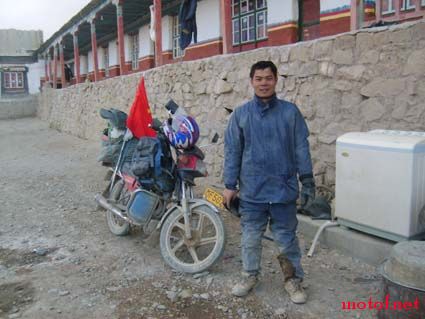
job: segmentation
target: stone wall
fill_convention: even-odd
[[[0,98],[0,120],[5,119],[14,119],[26,117],[35,117],[37,113],[38,105],[38,95],[29,95],[24,97],[4,98]]]
[[[233,108],[252,97],[248,74],[251,65],[260,59],[274,61],[279,68],[278,96],[296,103],[304,114],[311,132],[310,140],[315,172],[319,181],[329,185],[334,184],[335,156],[335,139],[346,132],[376,129],[425,130],[425,20],[398,26],[374,28],[327,38],[285,46],[264,48],[239,54],[218,56],[206,59],[164,66],[141,73],[106,80],[96,83],[86,83],[61,90],[45,89],[42,94],[38,113],[41,118],[50,122],[53,128],[85,138],[98,139],[105,123],[98,115],[100,107],[114,107],[127,111],[131,105],[139,79],[144,74],[151,108],[155,116],[165,119],[164,104],[171,98],[188,109],[200,124],[202,139],[199,145],[206,144],[216,131],[220,134],[219,144],[206,150],[210,174],[209,183],[221,183],[223,156],[223,133],[229,118],[226,108]]]

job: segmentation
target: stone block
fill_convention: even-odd
[[[373,34],[364,32],[357,34],[356,43],[356,51],[359,53],[370,50],[375,48],[374,38]]]
[[[347,49],[349,50],[334,50],[332,54],[332,60],[335,64],[348,65],[353,63],[353,50]]]
[[[333,44],[333,40],[319,40],[314,43],[313,48],[313,58],[319,60],[330,60],[331,54],[332,56]]]
[[[337,50],[343,50],[352,49],[355,47],[356,43],[356,39],[355,35],[349,34],[343,34],[345,35],[338,36],[335,38],[334,45],[334,49]]]
[[[343,67],[339,68],[336,73],[337,77],[344,79],[349,80],[359,81],[362,77],[364,72],[366,69],[366,67],[362,65],[353,65],[355,66],[351,66]]]
[[[371,98],[364,101],[360,104],[360,108],[362,116],[365,121],[369,122],[381,119],[387,111],[385,107],[375,98]]]
[[[290,47],[288,46],[281,46],[283,47],[279,47],[280,55],[280,61],[281,63],[285,63],[289,61]]]
[[[353,84],[351,81],[343,80],[338,80],[340,81],[335,81],[333,84],[333,88],[334,88],[339,91],[351,91],[353,88]]]
[[[289,57],[289,61],[299,61],[306,62],[310,60],[312,55],[312,51],[311,46],[308,46],[304,43],[300,43],[299,45],[293,46],[291,47]]]
[[[423,40],[425,40],[425,22],[422,22],[417,24],[412,27],[412,37],[414,41]]]
[[[379,57],[380,57],[379,51],[375,50],[370,50],[366,51],[362,51],[359,55],[357,62],[357,63],[362,64],[375,64],[379,61]]]
[[[403,29],[401,30],[395,30],[390,32],[389,31],[387,35],[388,37],[387,38],[389,42],[396,44],[408,43],[412,41],[412,36],[411,29]]]
[[[419,76],[423,76],[425,73],[425,49],[421,50],[418,50],[411,53],[403,70],[403,74],[406,75],[410,74]]]
[[[370,97],[384,96],[382,97],[390,96],[397,96],[405,90],[406,84],[406,79],[391,79],[377,78],[362,88],[360,92],[363,96]]]
[[[328,144],[333,144],[336,140],[338,136],[342,135],[345,131],[344,126],[338,123],[330,123],[323,131],[319,136],[318,138],[320,143]]]

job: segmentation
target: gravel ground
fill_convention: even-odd
[[[271,242],[264,242],[261,282],[248,297],[240,299],[230,295],[231,286],[237,281],[241,264],[239,251],[240,231],[237,219],[223,212],[228,237],[224,257],[206,273],[194,275],[175,273],[162,260],[158,248],[147,245],[140,230],[134,229],[128,237],[116,237],[109,232],[103,211],[97,210],[93,197],[105,187],[104,175],[106,170],[95,161],[101,145],[97,141],[82,140],[50,129],[47,123],[32,119],[0,120],[0,318],[234,318],[375,318],[375,314],[367,310],[343,311],[340,303],[346,301],[368,301],[370,297],[380,300],[381,279],[374,268],[333,251],[319,247],[313,259],[303,258],[306,275],[304,283],[310,298],[306,305],[298,306],[292,304],[283,289],[282,278],[276,258],[277,251]],[[309,244],[300,234],[301,246],[306,252]]]

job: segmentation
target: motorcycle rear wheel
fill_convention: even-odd
[[[112,233],[118,236],[123,236],[128,235],[130,228],[130,224],[115,214],[111,211],[107,210],[106,215],[107,223],[109,228]],[[129,201],[126,198],[126,192],[124,188],[124,184],[122,180],[118,180],[113,187],[109,196],[109,200],[117,205],[124,205],[128,204],[124,201]]]
[[[188,273],[198,273],[204,271],[212,266],[220,258],[224,251],[225,241],[225,233],[223,221],[220,216],[207,205],[202,205],[192,209],[191,220],[192,237],[190,240],[186,238],[184,230],[184,221],[183,212],[178,209],[171,213],[165,221],[162,227],[160,237],[160,248],[161,254],[168,265],[178,271]]]

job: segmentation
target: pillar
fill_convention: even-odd
[[[231,0],[220,0],[220,11],[222,36],[223,46],[223,54],[226,54],[231,52],[232,44],[232,31],[231,8]]]
[[[98,59],[97,48],[96,28],[95,25],[95,20],[94,18],[91,22],[91,38],[92,48],[93,62],[94,76],[94,80],[96,83],[99,79]]]
[[[57,60],[57,48],[55,44],[54,48],[53,59],[54,59],[53,64],[53,88],[57,89],[57,67],[58,69]]]
[[[78,32],[75,32],[73,35],[73,39],[74,59],[74,66],[75,70],[74,71],[76,82],[76,84],[81,83],[80,70],[80,57],[79,53],[78,36]]]
[[[120,74],[122,75],[126,73],[125,70],[125,55],[124,34],[124,27],[123,12],[122,1],[120,1],[117,5],[117,26],[118,44],[119,62],[120,70]]]
[[[65,88],[67,85],[65,75],[65,70],[64,55],[63,44],[64,43],[60,42],[59,47],[60,69],[61,67],[61,84],[62,88]]]
[[[160,66],[162,63],[162,7],[161,0],[154,0],[155,25],[155,66]]]

